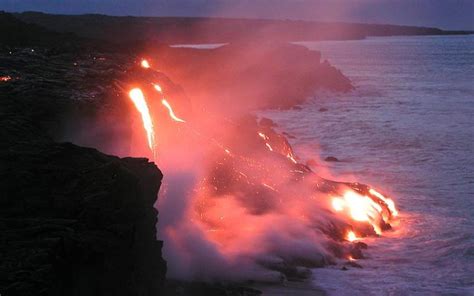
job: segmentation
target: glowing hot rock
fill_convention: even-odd
[[[351,242],[352,242],[358,239],[354,232],[353,231],[349,231],[347,235],[347,240]]]
[[[141,61],[141,65],[142,67],[147,69],[150,68],[150,65],[148,61],[144,59],[144,60]]]
[[[184,123],[185,121],[184,120],[180,118],[175,115],[173,110],[171,106],[166,100],[167,99],[162,99],[162,104],[168,109],[169,115],[174,121],[180,122]]]
[[[153,124],[149,109],[143,93],[140,88],[134,88],[128,93],[135,106],[141,115],[143,123],[144,128],[146,132],[149,146],[152,151],[154,151],[155,143],[155,137]]]
[[[369,223],[377,234],[381,235],[381,230],[379,222],[381,218],[385,223],[388,218],[384,216],[382,206],[371,198],[367,196],[364,196],[352,190],[349,190],[344,193],[343,197],[334,197],[331,202],[333,209],[337,212],[344,212],[353,220],[357,222],[364,222]],[[380,201],[386,204],[391,215],[396,216],[397,213],[393,201],[384,197],[380,198],[381,194],[379,196],[369,191],[373,195],[380,199]],[[349,239],[353,237],[355,238],[355,234],[351,233]],[[393,204],[390,204],[386,201],[389,201]]]

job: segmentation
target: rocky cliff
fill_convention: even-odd
[[[46,49],[37,44],[33,47],[5,47],[0,46],[0,86],[0,295],[162,295],[167,264],[161,256],[162,242],[156,239],[157,212],[154,208],[162,176],[160,170],[146,159],[116,157],[104,154],[94,149],[53,141],[64,129],[67,117],[82,113],[85,121],[96,105],[90,101],[99,93],[107,93],[108,89],[101,86],[102,81],[93,75],[101,76],[105,63],[93,52],[70,51],[71,47]],[[112,80],[120,70],[106,65],[108,76]],[[98,99],[95,103],[102,104],[103,100]],[[26,41],[35,41],[26,36]]]
[[[0,229],[1,236],[0,291],[6,295],[160,295],[167,265],[161,256],[162,242],[155,239],[157,214],[153,208],[162,176],[156,166],[145,159],[119,158],[103,154],[94,149],[79,147],[71,144],[41,143],[21,141],[2,148],[0,155],[1,170]]]

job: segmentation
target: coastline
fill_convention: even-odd
[[[36,159],[51,153],[51,161],[63,161],[56,150],[71,156],[78,150],[84,159],[78,168],[68,166],[67,162],[56,166],[54,170],[42,175],[48,179],[50,174],[64,173],[67,166],[72,175],[64,176],[64,183],[75,182],[74,176],[89,167],[96,167],[95,159],[104,159],[105,163],[99,166],[111,167],[120,166],[122,162],[128,165],[125,170],[138,170],[140,184],[148,182],[159,170],[153,165],[142,159],[120,159],[105,155],[93,149],[79,147],[72,144],[59,144],[53,141],[70,141],[84,145],[95,147],[110,154],[127,154],[126,146],[117,148],[116,143],[126,143],[130,133],[127,119],[122,126],[110,125],[110,119],[126,117],[129,107],[116,99],[121,90],[114,87],[114,80],[124,80],[124,74],[134,61],[133,54],[114,51],[103,51],[93,48],[84,49],[84,45],[77,47],[56,47],[50,48],[37,45],[32,47],[9,47],[3,48],[0,58],[3,62],[2,74],[13,78],[1,84],[3,113],[2,136],[10,141],[3,143],[2,153],[7,159],[12,157],[7,153],[10,149],[23,151],[14,157],[24,158],[23,152]],[[46,281],[43,287],[32,286],[30,278],[12,278],[6,284],[7,291],[21,291],[17,289],[49,289],[53,287],[61,287],[65,292],[75,288],[79,283],[67,280],[76,271],[74,263],[57,272],[50,272],[51,278]],[[151,257],[149,250],[158,257],[155,266],[143,265],[143,268],[150,268],[149,275],[143,278],[142,288],[151,291],[163,291],[162,282],[145,279],[157,273],[162,279],[166,265],[160,255],[161,241],[152,242],[149,235],[143,241],[143,247],[149,251],[138,251],[143,255]],[[67,254],[66,261],[80,253],[92,251],[93,240],[83,244],[80,237],[90,234],[72,234],[82,247],[64,248]],[[126,248],[124,243],[105,237],[103,243],[110,246],[114,240],[115,247],[125,252],[124,257],[141,259],[135,256],[136,250]],[[156,216],[149,220],[141,222],[138,216],[127,222],[142,225],[147,231],[155,227]],[[48,230],[48,226],[42,230],[46,236],[59,237],[59,243],[69,239],[62,231]],[[143,272],[139,271],[134,275],[126,275],[135,272],[132,268],[124,273],[119,272],[109,275],[110,280],[114,281],[121,277],[132,278]],[[19,217],[19,212],[14,211],[1,217],[7,222],[3,231],[11,231],[10,220]],[[92,274],[100,274],[102,269],[86,260],[78,264],[90,270]],[[51,223],[58,217],[40,208],[36,208],[37,213],[45,218],[46,223]],[[79,199],[94,200],[94,192],[81,193],[79,189],[74,189]],[[301,52],[301,47],[291,45],[280,54],[288,54]],[[49,179],[43,184],[52,190],[61,191],[60,186]],[[45,164],[33,163],[25,165],[25,170],[40,170]],[[22,191],[15,187],[21,183],[10,182],[11,188],[6,192],[16,192],[22,197]],[[136,178],[133,174],[120,178],[121,182],[135,182]],[[72,223],[63,227],[81,229],[80,223],[74,218]],[[148,211],[155,211],[148,202],[136,206]],[[34,269],[43,267],[31,266],[32,277],[45,276]],[[95,251],[109,261],[106,249],[100,250],[96,248]],[[108,196],[114,195],[114,183],[105,190]],[[52,244],[45,252],[53,254],[58,245]],[[38,194],[39,204],[48,203],[47,198]],[[212,286],[204,286],[205,291],[223,291]],[[9,244],[3,246],[7,248],[20,238],[8,238]],[[56,266],[55,262],[45,257],[45,264]],[[119,258],[113,265],[129,264]],[[145,165],[154,167],[139,173],[141,167]],[[107,204],[101,204],[103,212],[111,210]],[[66,193],[63,197],[66,203],[70,195]],[[268,294],[276,291],[272,288],[267,287]],[[108,171],[99,174],[104,178],[108,175]],[[87,223],[94,225],[96,220],[88,220]],[[30,186],[34,183],[28,179],[24,179]],[[127,293],[128,289],[121,289],[120,293]],[[40,191],[42,186],[32,186]],[[127,241],[125,232],[120,234]],[[25,248],[23,252],[28,253],[31,249]],[[4,203],[12,205],[11,199]],[[8,273],[14,273],[18,270],[12,269]],[[111,291],[110,287],[103,286],[106,290]],[[76,210],[81,207],[72,205]],[[92,227],[102,228],[99,224]],[[297,68],[291,70],[296,74]],[[64,219],[72,219],[65,215]],[[317,54],[308,58],[318,57]],[[39,177],[32,173],[33,178]],[[94,132],[90,133],[92,126]]]
[[[127,107],[117,103],[116,96],[122,92],[114,87],[114,80],[127,80],[124,72],[136,62],[133,58],[144,53],[103,52],[93,49],[88,52],[64,51],[57,53],[58,48],[44,50],[36,47],[29,53],[30,48],[13,52],[19,59],[2,57],[9,62],[8,66],[17,67],[15,73],[10,73],[14,78],[12,82],[1,86],[10,97],[12,121],[8,122],[6,126],[29,130],[28,134],[35,134],[35,130],[19,119],[23,116],[37,119],[41,130],[53,138],[63,140],[65,136],[75,142],[79,139],[90,146],[100,146],[101,150],[114,154],[127,153],[125,148],[122,152],[113,150],[118,138],[126,138],[119,141],[126,142],[130,132],[126,125],[110,129],[110,123],[127,114]],[[290,108],[304,101],[307,95],[323,87],[335,91],[350,91],[352,86],[346,77],[338,70],[326,62],[321,62],[320,55],[297,46],[271,44],[267,47],[259,48],[269,60],[262,60],[258,67],[263,67],[262,72],[270,72],[274,60],[279,60],[283,56],[291,56],[291,63],[283,63],[280,70],[284,75],[273,81],[275,85],[281,85],[281,81],[287,80],[302,72],[307,76],[296,76],[310,86],[302,92],[300,84],[290,85],[289,92],[280,97],[269,94],[265,94],[274,100],[262,106],[254,106],[248,109],[269,108]],[[171,60],[178,60],[185,64],[184,69],[192,72],[201,67],[200,63],[193,64],[193,61],[203,59],[203,52],[186,50],[173,50],[163,46],[158,53],[163,54]],[[205,64],[212,62],[218,64],[232,56],[249,50],[249,45],[232,45],[219,51],[223,58],[215,58],[215,51],[212,57],[206,57]],[[262,291],[270,295],[295,292],[302,293],[309,287],[305,284],[291,284],[284,287],[284,291],[278,291],[279,286],[261,286]],[[186,73],[171,73],[177,84],[185,86],[184,91],[193,90],[190,97],[200,91],[198,87],[192,85]],[[71,130],[84,129],[88,120],[92,120],[96,135],[85,134],[80,137],[76,134],[70,134]],[[211,67],[211,73],[203,85],[208,86],[210,81],[225,77],[221,72],[216,74]],[[47,108],[52,114],[37,114],[35,110],[40,103],[47,103]],[[171,65],[163,65],[164,73],[182,70]],[[20,109],[19,104],[29,105],[28,112],[21,115],[15,113]],[[311,287],[309,293],[325,296],[325,291]],[[39,61],[53,61],[53,70]],[[323,77],[330,76],[333,83],[321,83]],[[57,125],[65,122],[71,123],[64,129],[57,129]],[[65,92],[63,77],[67,77],[66,84],[70,88]],[[248,78],[251,81],[261,78],[259,74]],[[44,96],[39,102],[35,100],[39,94]],[[7,129],[6,136],[11,137],[12,131]],[[240,115],[244,115],[250,111],[245,108]],[[49,81],[44,84],[43,77],[48,77]],[[288,97],[298,98],[288,102]],[[36,65],[32,70],[28,63]],[[92,96],[95,101],[86,101]],[[76,98],[75,102],[70,102],[70,98]],[[103,114],[110,116],[104,120]],[[71,122],[71,117],[79,122]],[[233,96],[239,95],[237,89]],[[106,139],[109,141],[98,141],[98,139]],[[51,94],[54,101],[49,101]],[[5,55],[13,55],[4,51]],[[14,141],[22,141],[16,137]],[[228,80],[235,80],[231,76]],[[25,86],[31,86],[30,90]],[[139,162],[144,160],[133,160]]]

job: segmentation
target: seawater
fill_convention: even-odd
[[[341,270],[341,265],[314,270],[313,282],[333,295],[474,295],[474,36],[383,37],[354,41],[300,42],[309,49],[321,51],[322,57],[341,70],[352,80],[357,90],[346,94],[318,94],[298,109],[283,111],[266,111],[263,115],[274,119],[282,130],[294,136],[291,141],[299,155],[304,159],[334,156],[341,161],[336,163],[317,162],[316,171],[336,179],[363,182],[371,185],[395,199],[402,215],[395,224],[393,231],[384,233],[382,238],[363,239],[369,244],[367,259],[359,260],[363,269],[351,268],[347,271]],[[320,108],[328,108],[327,112],[320,112]]]

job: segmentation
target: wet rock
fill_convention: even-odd
[[[355,261],[347,261],[345,264],[345,265],[357,268],[363,268],[362,265],[359,264]]]
[[[279,126],[274,122],[274,121],[268,118],[264,117],[260,119],[259,124],[259,125],[263,127],[267,127],[271,128]]]
[[[329,156],[325,158],[324,161],[329,162],[339,162],[339,159],[338,158],[331,156]]]
[[[360,259],[364,258],[362,251],[360,248],[353,246],[352,247],[350,251],[350,254],[352,258],[356,259]]]
[[[368,245],[366,243],[362,242],[356,242],[355,241],[354,246],[360,249],[367,249],[368,247]]]

